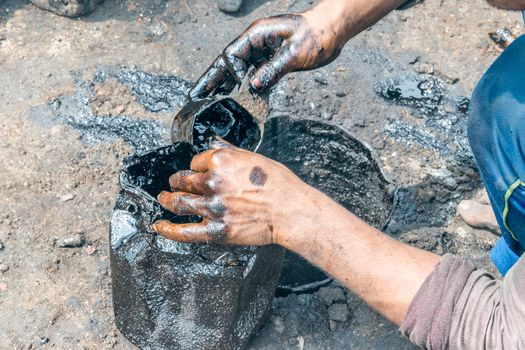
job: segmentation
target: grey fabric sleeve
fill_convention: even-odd
[[[401,328],[402,333],[406,335],[413,343],[423,348],[430,349],[448,349],[448,338],[452,321],[452,316],[454,308],[469,277],[475,269],[474,265],[469,262],[452,255],[447,254],[442,259],[417,292],[410,306]]]
[[[485,270],[476,270],[473,263],[452,255],[445,255],[441,261],[420,288],[410,306],[400,330],[415,344],[426,349],[525,349],[525,257],[522,257],[508,273],[503,281],[497,280]]]

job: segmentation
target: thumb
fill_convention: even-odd
[[[294,56],[290,53],[289,47],[285,46],[276,52],[272,58],[261,65],[255,72],[251,82],[252,87],[257,91],[263,91],[273,86],[285,75],[293,70]]]

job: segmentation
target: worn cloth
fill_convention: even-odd
[[[503,281],[497,280],[489,273],[483,270],[478,270],[468,261],[453,255],[446,255],[423,284],[413,299],[401,328],[402,332],[415,344],[426,349],[452,349],[456,350],[479,349],[525,349],[525,257],[521,257],[509,271]]]
[[[502,240],[498,242],[492,252],[493,261],[503,275],[517,261],[524,251],[525,245],[525,35],[521,35],[507,48],[487,71],[477,85],[472,96],[469,113],[468,135],[470,144],[502,233]]]

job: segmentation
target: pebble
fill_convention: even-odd
[[[4,244],[2,244],[4,243],[0,241],[0,251],[3,251],[5,248]]]
[[[8,271],[9,270],[9,266],[5,264],[0,264],[0,273],[4,273]]]
[[[324,86],[328,85],[328,81],[323,77],[319,76],[315,76],[314,79],[314,81],[321,85],[326,85]]]
[[[321,287],[317,293],[317,294],[325,303],[328,306],[332,305],[335,302],[341,302],[346,300],[345,294],[342,288],[336,287]]]
[[[329,320],[329,329],[333,332],[335,332],[337,329],[338,322],[331,320]]]
[[[243,0],[217,0],[217,6],[221,11],[228,12],[237,12],[240,8],[242,6]]]
[[[74,199],[74,195],[70,193],[66,194],[65,194],[61,196],[59,196],[59,200],[62,202],[66,202],[71,200]]]
[[[92,255],[96,252],[96,248],[92,245],[88,245],[86,248],[86,252],[88,255]]]
[[[338,97],[345,97],[347,95],[346,92],[338,90],[339,91],[335,91],[335,95]]]
[[[60,238],[56,241],[56,245],[61,248],[74,248],[82,246],[84,242],[84,240],[81,234],[77,233],[72,236],[64,238]]]
[[[49,342],[49,338],[44,336],[39,339],[39,343],[40,345],[44,345],[48,343]]]
[[[322,112],[321,116],[323,120],[331,120],[333,119],[333,115],[329,113],[325,112]]]
[[[272,316],[271,320],[273,325],[276,332],[280,334],[284,332],[285,328],[283,319],[279,316]]]
[[[430,177],[437,182],[443,184],[447,189],[452,190],[456,189],[458,185],[451,171],[447,169],[431,169],[429,172]]]
[[[329,317],[330,320],[335,321],[341,322],[345,322],[349,319],[350,313],[348,307],[346,303],[336,303],[329,307],[328,311]]]

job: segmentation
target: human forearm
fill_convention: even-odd
[[[330,23],[333,30],[333,34],[337,36],[337,41],[345,43],[353,37],[370,27],[390,12],[403,4],[407,0],[325,0],[320,2],[311,9],[304,13],[307,19],[312,22],[314,27],[322,26],[319,23]]]
[[[287,248],[296,252],[334,277],[366,301],[369,305],[395,323],[400,325],[413,298],[419,288],[441,258],[434,254],[400,243],[367,224],[327,197],[313,189],[308,199],[303,199],[301,208],[289,218],[289,222],[285,228],[289,232],[278,236],[278,243]]]

